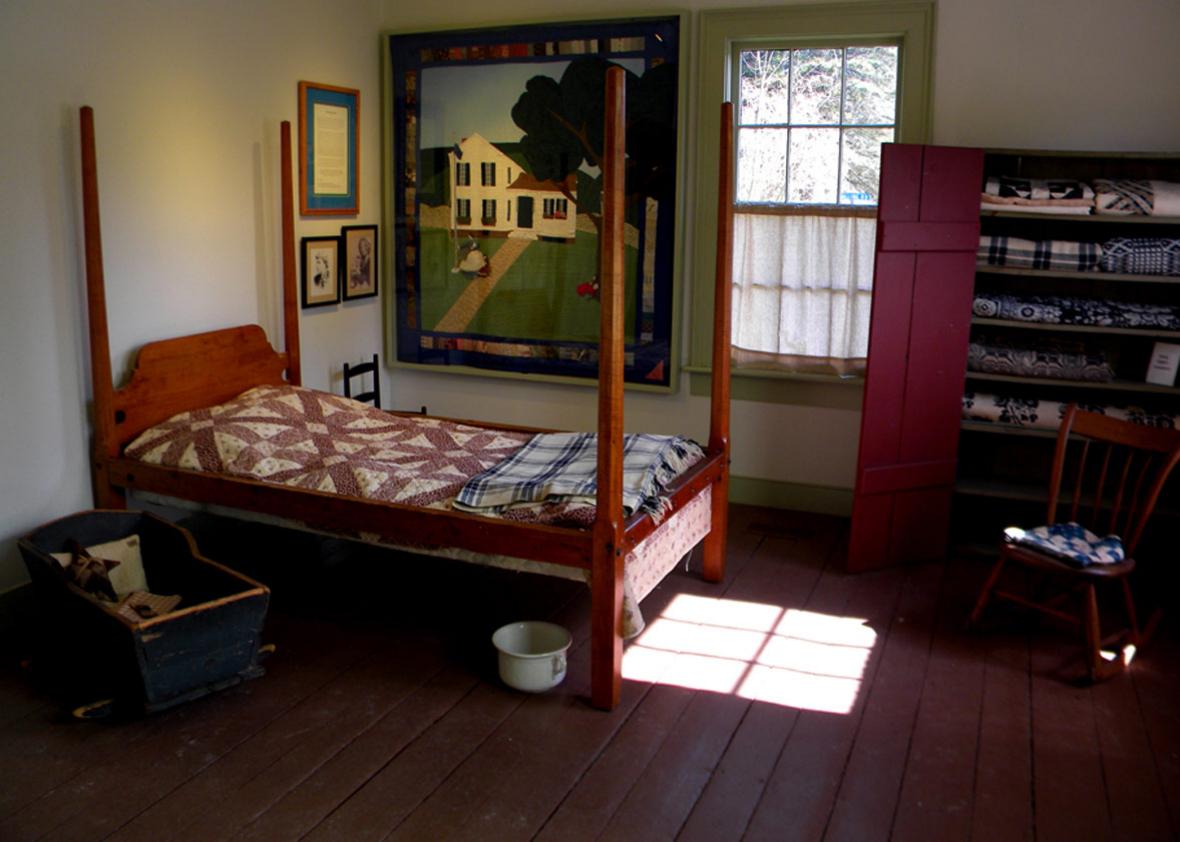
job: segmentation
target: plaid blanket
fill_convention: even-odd
[[[992,265],[1070,271],[1088,271],[1096,269],[1103,254],[1102,246],[1096,243],[1048,240],[1036,241],[1013,237],[981,235],[976,262]]]
[[[454,502],[454,508],[482,513],[502,511],[516,504],[561,499],[594,503],[597,490],[597,435],[588,433],[538,434],[516,453],[468,481]],[[669,481],[703,457],[703,451],[695,442],[681,437],[632,434],[624,437],[623,479],[623,503],[626,516],[644,510],[659,519],[667,506],[659,494]]]

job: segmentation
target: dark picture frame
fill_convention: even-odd
[[[675,388],[678,313],[675,291],[682,225],[683,68],[681,61],[682,14],[665,16],[385,35],[384,124],[390,129],[384,149],[387,256],[393,286],[387,298],[393,330],[391,355],[399,364],[447,366],[470,374],[472,368],[565,379],[597,377],[599,312],[597,283],[601,180],[597,159],[601,146],[605,71],[614,64],[627,69],[626,348],[625,380],[665,391]]]
[[[343,262],[340,274],[343,300],[347,301],[378,296],[380,267],[379,252],[379,230],[377,225],[342,226],[341,233],[341,242]]]
[[[359,213],[359,132],[360,90],[303,81],[298,84],[298,153],[300,208],[301,214],[307,216],[353,215]]]
[[[300,252],[302,272],[301,295],[301,304],[304,309],[337,304],[340,299],[340,288],[339,275],[341,267],[341,238],[337,236],[314,236],[301,238]]]

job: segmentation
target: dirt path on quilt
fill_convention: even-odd
[[[490,273],[485,277],[475,277],[433,329],[439,332],[461,333],[466,331],[468,325],[482,306],[498,282],[524,251],[534,241],[527,239],[508,238],[505,243],[489,258]]]

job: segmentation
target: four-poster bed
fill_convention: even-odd
[[[608,710],[618,704],[621,682],[624,561],[660,527],[647,513],[623,517],[623,363],[624,353],[623,178],[624,170],[623,71],[608,73],[603,205],[600,366],[598,388],[597,508],[592,528],[574,528],[485,517],[452,509],[419,507],[139,461],[125,456],[126,446],[150,428],[180,413],[222,404],[257,386],[300,386],[298,300],[295,265],[289,123],[283,122],[281,135],[284,350],[276,353],[259,325],[241,326],[149,343],[141,349],[129,382],[119,390],[113,386],[106,314],[92,109],[81,111],[83,193],[90,345],[94,401],[93,473],[98,507],[125,508],[127,491],[134,490],[289,519],[313,529],[351,536],[362,534],[393,544],[460,549],[474,553],[516,557],[586,571],[592,592],[591,646],[592,704]],[[710,432],[704,457],[664,488],[671,509],[663,524],[671,524],[684,510],[704,511],[703,577],[714,582],[723,577],[726,534],[729,446],[729,224],[732,162],[732,114],[723,114],[721,181]],[[462,421],[471,427],[521,432],[523,428]],[[676,561],[664,559],[661,577]]]

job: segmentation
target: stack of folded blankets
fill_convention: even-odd
[[[983,210],[1058,214],[1095,215],[1129,215],[1180,216],[1180,183],[1155,180],[1096,179],[1092,186],[1081,181],[1062,179],[1042,179],[1001,176],[989,176],[980,200]]]

